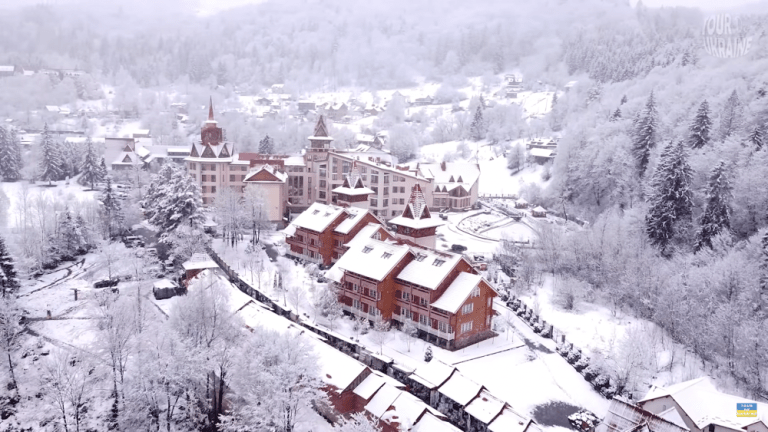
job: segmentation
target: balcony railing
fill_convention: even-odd
[[[313,258],[308,255],[301,253],[296,252],[289,249],[286,253],[288,255],[310,262],[318,264],[322,264],[324,260],[320,257]]]

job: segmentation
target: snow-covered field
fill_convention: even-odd
[[[84,203],[93,201],[97,196],[97,192],[84,190],[87,189],[80,185],[74,180],[54,182],[55,187],[48,187],[46,183],[41,182],[38,184],[22,181],[10,183],[8,182],[0,182],[0,191],[8,198],[9,206],[5,209],[6,223],[6,228],[12,228],[19,225],[19,212],[21,208],[19,204],[23,200],[26,193],[26,199],[31,202],[40,198],[45,198],[63,203],[74,209],[80,208]],[[2,221],[2,215],[0,215],[0,221]]]

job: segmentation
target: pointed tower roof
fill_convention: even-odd
[[[432,217],[425,198],[419,184],[415,184],[407,205],[401,215],[389,221],[389,223],[417,229],[422,228],[428,228],[443,225],[442,221]]]
[[[324,118],[321,114],[316,124],[314,131],[314,137],[329,137],[329,135],[326,124],[325,123]]]
[[[349,174],[344,175],[343,183],[340,187],[333,189],[333,192],[353,196],[374,194],[373,190],[365,186],[359,171],[356,161],[352,161],[352,168]]]
[[[212,97],[210,97],[209,102],[209,112],[207,121],[204,123],[209,124],[215,124],[217,123],[214,118],[214,114],[212,101]]]

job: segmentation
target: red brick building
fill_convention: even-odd
[[[434,225],[414,237],[414,232],[391,234],[382,228],[369,225],[359,229],[357,235],[343,243],[346,249],[326,275],[341,286],[340,300],[345,313],[374,320],[380,317],[401,326],[410,321],[418,330],[420,337],[448,349],[457,349],[492,336],[493,298],[499,294],[461,255],[438,251],[422,246],[423,242],[434,242]],[[399,218],[418,223],[425,214],[429,220],[429,212],[422,195],[416,193],[416,185],[409,204]]]
[[[288,255],[329,267],[343,255],[346,249],[345,245],[353,239],[365,227],[372,223],[380,227],[381,221],[366,210],[354,207],[345,208],[333,205],[314,203],[304,212],[299,215],[284,231],[286,235],[286,242],[289,247]],[[387,235],[382,228],[380,231]]]

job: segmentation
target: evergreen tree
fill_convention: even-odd
[[[481,104],[477,106],[472,123],[471,122],[470,131],[471,139],[475,141],[482,140],[485,136],[485,126],[483,116],[483,109]]]
[[[269,135],[267,135],[260,141],[259,146],[259,153],[264,154],[273,154],[274,152],[274,143],[272,139]]]
[[[424,361],[426,362],[430,362],[433,358],[433,354],[431,348],[431,346],[427,346],[427,348],[425,352]]]
[[[676,145],[673,141],[666,147],[662,153],[660,162],[653,179],[652,186],[653,191],[648,200],[650,205],[646,219],[646,231],[652,244],[660,249],[667,256],[669,243],[675,235],[675,229],[680,223],[691,219],[693,203],[692,198],[691,184],[693,172],[687,161],[687,156],[682,139]]]
[[[610,122],[614,122],[619,120],[622,118],[622,114],[620,108],[617,107],[617,108],[611,115],[609,119]]]
[[[112,181],[111,176],[106,176],[106,185],[100,200],[102,205],[101,208],[109,238],[113,238],[119,234],[122,228],[123,218],[122,207],[120,202],[115,195],[112,189]]]
[[[106,166],[104,157],[102,157],[100,162],[99,169],[100,181],[104,181],[108,175],[107,167]]]
[[[4,298],[7,293],[14,293],[20,286],[15,269],[13,259],[10,254],[10,251],[8,250],[2,237],[0,237],[0,287],[2,287],[2,294]]]
[[[621,99],[620,104],[621,105],[625,104],[628,100],[626,95],[623,95]]]
[[[720,122],[719,137],[723,140],[739,130],[743,122],[743,106],[735,89],[727,100],[721,114]]]
[[[184,168],[175,164],[167,164],[153,178],[148,188],[148,192],[141,204],[145,211],[145,215],[150,223],[158,227],[162,237],[173,231],[182,224],[187,223],[191,226],[197,228],[201,226],[205,218],[202,212],[202,201],[200,188],[187,173]]]
[[[730,183],[726,175],[726,163],[721,161],[717,167],[712,171],[709,181],[706,193],[706,206],[704,212],[700,218],[699,223],[700,227],[696,237],[695,251],[698,251],[704,247],[712,247],[711,239],[724,230],[730,229],[730,218],[731,210],[729,202],[732,196]]]
[[[42,150],[42,158],[40,162],[40,172],[39,179],[42,181],[48,181],[50,186],[52,181],[57,181],[61,179],[63,174],[61,153],[57,142],[52,139],[47,125],[46,123],[42,136],[41,148]]]
[[[658,115],[653,90],[647,100],[645,108],[638,118],[635,127],[633,142],[633,154],[637,164],[638,172],[641,177],[645,174],[650,158],[651,150],[656,146],[658,129],[657,119]]]
[[[85,156],[83,160],[81,168],[82,174],[77,181],[82,185],[86,185],[94,190],[95,184],[103,180],[102,175],[97,156],[94,150],[92,141],[89,136],[86,141],[86,149]]]
[[[21,172],[22,164],[20,144],[15,138],[15,135],[10,131],[0,127],[0,180],[9,182],[18,181],[21,177]]]
[[[65,212],[60,215],[56,238],[51,243],[51,255],[58,259],[66,261],[73,260],[75,256],[80,255],[87,252],[87,246],[85,238],[83,234],[82,227],[79,223],[77,218],[73,216],[72,212],[67,208]]]
[[[764,133],[765,133],[764,128],[762,124],[758,124],[746,140],[758,150],[762,149],[765,140]]]
[[[694,119],[689,128],[689,143],[693,149],[698,149],[702,148],[709,143],[710,139],[711,122],[710,117],[708,100],[704,100],[701,104]]]
[[[63,176],[67,178],[72,178],[80,172],[80,157],[78,147],[73,142],[65,140],[60,146],[62,161],[62,166]]]

